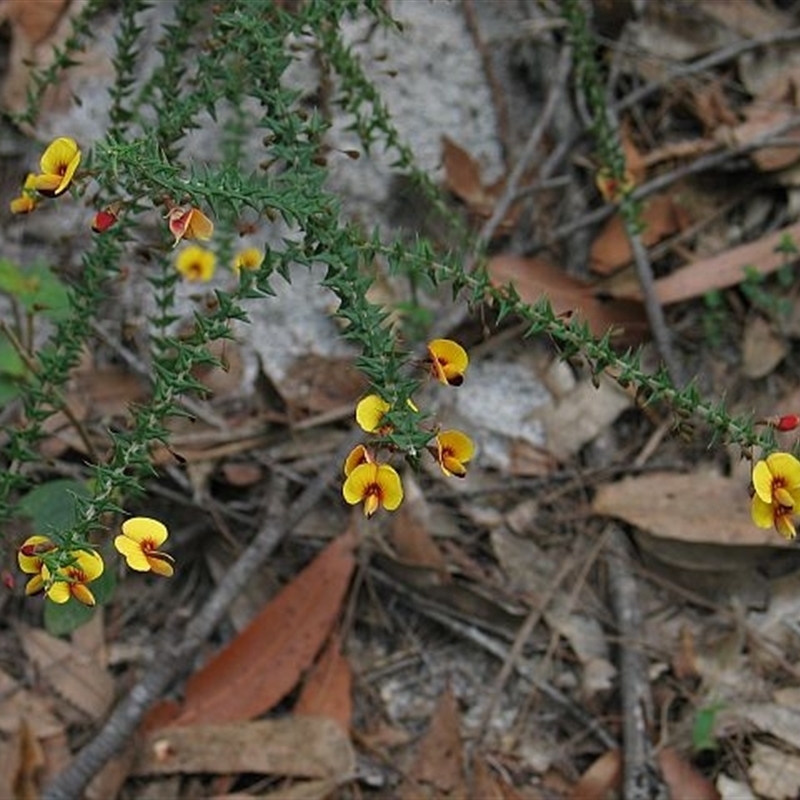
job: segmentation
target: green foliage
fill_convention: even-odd
[[[713,703],[697,710],[692,729],[692,747],[695,753],[711,750],[712,751],[717,750],[719,746],[716,738],[714,734],[718,712],[724,708],[723,703]]]

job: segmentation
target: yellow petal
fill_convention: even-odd
[[[11,213],[18,214],[24,214],[29,213],[34,210],[36,204],[33,198],[26,194],[23,194],[11,200],[9,205]]]
[[[170,577],[174,574],[173,561],[172,557],[164,553],[158,553],[152,552],[146,557],[150,568],[156,574],[166,577]]]
[[[349,453],[344,463],[343,469],[345,476],[349,476],[352,471],[358,466],[365,463],[370,463],[371,460],[368,452],[366,448],[363,444],[359,444]]]
[[[216,263],[216,256],[210,251],[196,245],[190,245],[182,250],[178,255],[176,262],[176,269],[189,281],[207,282],[213,277]]]
[[[796,529],[790,514],[786,514],[780,513],[775,518],[775,527],[778,533],[788,540],[793,540],[796,536]]]
[[[87,583],[92,581],[99,577],[104,571],[104,563],[100,555],[95,550],[77,550],[70,553],[75,559],[77,568],[85,575],[85,582]]]
[[[428,343],[428,352],[435,375],[443,383],[451,385],[460,385],[463,381],[463,377],[469,362],[467,352],[457,343],[448,339],[435,339]]]
[[[390,511],[395,510],[401,503],[403,499],[403,492],[402,483],[398,474],[393,467],[384,464],[377,467],[377,482],[381,491],[381,498],[384,508]]]
[[[36,176],[33,182],[33,188],[40,193],[50,197],[56,196],[58,188],[61,186],[62,178],[59,174],[44,173]]]
[[[150,541],[157,547],[167,540],[169,534],[166,526],[158,520],[147,517],[133,517],[123,522],[121,529],[124,535],[138,542],[141,542],[146,540]]]
[[[773,516],[773,507],[770,503],[764,502],[757,494],[752,498],[751,507],[751,516],[754,523],[760,528],[768,529],[772,527],[774,523]]]
[[[793,488],[800,486],[800,461],[791,454],[782,452],[777,452],[768,456],[766,460],[769,470],[773,476],[782,478],[786,487]]]
[[[356,413],[356,420],[363,431],[371,433],[377,431],[381,425],[381,421],[390,408],[390,404],[377,395],[373,394],[365,397],[357,404]]]
[[[60,137],[52,142],[41,156],[40,165],[43,175],[37,176],[35,186],[38,191],[55,196],[60,195],[68,188],[79,165],[81,158],[81,153],[74,139],[66,137]],[[46,177],[57,177],[58,181],[54,186],[50,183],[39,180]]]
[[[76,155],[79,155],[79,150],[75,140],[68,137],[59,137],[52,142],[46,149],[41,157],[40,163],[40,167],[43,173],[57,173],[63,164],[71,162]]]
[[[144,552],[140,544],[136,541],[124,535],[118,535],[114,541],[115,549],[124,556],[128,567],[136,571],[145,572],[150,571],[150,565]]]
[[[259,268],[263,262],[264,256],[262,251],[254,247],[250,247],[239,252],[234,259],[233,267],[237,272],[242,269],[249,270],[254,270]]]
[[[41,574],[38,574],[33,576],[30,580],[28,580],[25,586],[25,594],[28,596],[41,592],[44,587],[44,580]]]
[[[753,470],[752,478],[753,484],[756,494],[764,503],[771,504],[772,500],[772,484],[773,476],[766,461],[762,460],[757,462]]]
[[[357,504],[363,501],[368,492],[370,487],[377,482],[377,475],[378,465],[371,463],[365,463],[354,468],[345,481],[342,488],[343,497],[348,504],[353,505]]]
[[[64,581],[54,581],[49,587],[45,589],[46,596],[52,601],[58,604],[64,604],[69,600],[71,595],[69,582]]]
[[[39,555],[27,555],[22,552],[22,548],[48,544],[55,548],[55,546],[48,537],[41,535],[32,535],[24,541],[17,553],[18,564],[21,570],[27,574],[35,574],[41,572],[42,560]]]

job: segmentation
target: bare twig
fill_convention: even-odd
[[[800,38],[800,28],[792,28],[784,30],[778,30],[766,35],[733,43],[691,63],[681,66],[669,71],[664,77],[647,84],[631,92],[613,105],[613,109],[618,112],[630,108],[670,84],[671,82],[697,74],[732,60],[745,53],[758,48],[772,44],[791,41]]]
[[[561,51],[559,59],[546,101],[536,124],[532,130],[517,162],[508,178],[503,194],[496,204],[492,215],[482,227],[475,242],[475,249],[479,251],[486,246],[507,214],[518,193],[519,185],[526,172],[551,122],[553,116],[566,91],[567,81],[572,64],[572,49],[566,45]]]
[[[665,173],[641,185],[630,194],[633,200],[641,200],[662,190],[688,176],[701,173],[721,166],[732,158],[746,154],[771,145],[773,140],[780,137],[800,124],[800,115],[794,115],[749,142],[699,157],[692,162]],[[551,245],[571,235],[585,227],[603,222],[618,210],[615,204],[607,204],[555,229],[550,237],[535,249]]]
[[[520,677],[532,684],[538,691],[563,708],[579,723],[590,732],[608,749],[618,748],[618,742],[604,727],[562,692],[540,677],[537,673],[536,665],[525,659],[518,659],[514,665],[514,669]],[[458,620],[428,604],[418,604],[414,602],[414,607],[418,612],[435,621],[444,627],[478,646],[504,663],[509,663],[510,656],[508,648],[494,638],[468,623]],[[418,598],[404,593],[404,597]]]
[[[637,584],[632,572],[629,545],[625,534],[617,525],[611,524],[608,531],[607,561],[611,599],[620,635],[620,686],[623,716],[624,772],[622,796],[628,800],[667,800],[669,793],[654,760],[650,738],[650,725],[653,718],[653,706],[646,661],[639,644],[642,640],[642,621]]]
[[[685,384],[682,368],[675,355],[671,342],[671,335],[667,326],[662,306],[656,294],[654,277],[647,250],[642,241],[641,236],[631,220],[626,218],[625,223],[626,232],[633,254],[635,267],[651,332],[660,356],[674,386],[680,387]]]
[[[282,520],[266,519],[252,542],[227,572],[218,586],[186,628],[183,638],[177,645],[172,642],[172,636],[166,635],[154,649],[154,656],[140,680],[117,706],[93,740],[80,751],[69,767],[56,777],[42,795],[42,800],[79,800],[90,780],[132,736],[148,709],[165,691],[168,687],[181,677],[222,619],[231,603],[257,572],[276,547],[322,498],[330,481],[339,469],[346,453],[354,444],[355,438],[348,440],[325,470],[314,479],[292,505],[290,513]]]

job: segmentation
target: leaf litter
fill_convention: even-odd
[[[603,518],[624,519],[640,551],[636,577],[642,592],[651,683],[661,716],[659,766],[675,797],[790,798],[798,796],[797,560],[791,546],[750,524],[745,480],[697,441],[687,450],[668,435],[652,450],[646,444],[654,421],[628,395],[598,392],[576,364],[571,389],[558,395],[502,331],[484,342],[470,378],[478,404],[457,407],[484,445],[475,470],[455,490],[422,473],[419,496],[390,521],[354,534],[335,497],[278,555],[259,594],[193,667],[182,694],[155,709],[134,763],[118,776],[187,775],[186,782],[152,784],[188,794],[189,778],[198,774],[269,774],[270,797],[375,796],[509,798],[604,797],[620,788],[622,759],[586,721],[602,720],[609,738],[620,741],[613,647],[617,643],[600,567],[594,567],[570,603],[552,581],[576,538],[598,539]],[[678,189],[653,191],[646,200],[644,241],[657,267],[656,291],[708,391],[724,387],[731,404],[765,413],[797,387],[796,333],[778,308],[754,304],[753,285],[781,293],[769,277],[797,261],[782,245],[798,237],[797,198],[796,51],[784,43],[755,48],[669,84],[656,105],[644,99],[622,123],[628,166],[640,188],[707,155],[730,154],[731,169],[692,181],[691,191],[719,206],[718,183],[767,200],[768,214],[753,227],[746,199],[723,214],[699,213]],[[208,381],[218,398],[206,430],[187,428],[182,456],[204,464],[202,475],[185,480],[171,453],[158,456],[182,493],[189,531],[202,496],[228,550],[241,546],[265,491],[280,491],[272,471],[309,476],[335,445],[335,427],[364,388],[345,368],[351,356],[325,318],[327,296],[314,293],[312,277],[304,313],[258,322],[256,341],[231,373]],[[99,644],[106,657],[87,656],[87,642],[66,642],[26,627],[3,640],[25,669],[6,677],[1,708],[0,781],[15,776],[7,796],[34,797],[51,769],[47,759],[66,758],[66,733],[98,724],[144,660],[142,637],[167,619],[166,610],[135,597],[128,612],[104,618]],[[648,333],[640,292],[625,271],[631,251],[610,206],[604,223],[591,230],[584,256],[604,278],[565,269],[564,253],[549,235],[561,223],[558,193],[539,185],[536,163],[524,175],[536,205],[521,194],[492,234],[488,273],[498,285],[512,280],[528,302],[547,294],[559,314],[584,319],[598,336],[612,326],[621,345],[646,343]],[[597,2],[598,23],[625,27],[627,39],[618,52],[622,86],[669,80],[698,59],[749,38],[770,37],[789,26],[785,11],[744,0],[722,13],[719,2],[644,4],[615,22]],[[451,124],[438,132],[444,185],[475,227],[487,222],[508,185],[461,135],[469,126]],[[63,35],[63,18],[81,3],[26,4],[3,0],[0,15],[10,20],[11,60],[0,91],[6,109],[18,102],[23,71]],[[147,391],[139,376],[100,356],[76,372],[72,400],[96,447],[103,447],[102,424]],[[523,21],[496,17],[507,28],[499,38],[474,3],[464,3],[463,42],[491,74]],[[465,747],[478,729],[488,687],[504,664],[517,664],[478,748]],[[86,444],[55,419],[48,454],[54,460],[86,456]],[[711,718],[712,759],[695,751],[691,732],[698,719]],[[543,620],[512,658],[514,638],[537,603]],[[543,731],[561,747],[559,759],[545,757],[533,745]],[[713,319],[704,301],[712,291],[724,294],[724,319]],[[511,54],[524,74],[535,38]],[[783,125],[780,147],[749,147]],[[369,731],[384,731],[379,750],[358,747]],[[192,614],[191,588],[169,602]],[[467,322],[459,332],[476,343],[485,333]],[[586,174],[582,177],[593,208],[600,203]],[[198,559],[194,580],[213,587]],[[387,277],[390,299],[402,300],[402,290]],[[47,102],[52,114],[63,114],[60,95]],[[731,573],[726,589],[705,581]],[[206,542],[188,537],[184,555]],[[797,314],[795,286],[785,296]],[[720,359],[708,343],[721,338]],[[202,441],[216,429],[219,442]]]

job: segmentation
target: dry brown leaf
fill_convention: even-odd
[[[670,798],[690,798],[694,800],[719,800],[719,794],[713,784],[684,759],[673,749],[669,747],[664,747],[657,753],[656,760],[665,782],[670,789]]]
[[[114,698],[114,682],[106,669],[99,665],[93,656],[82,651],[76,647],[39,629],[25,628],[21,637],[26,655],[35,665],[44,680],[60,697],[95,721],[102,719],[109,709]]]
[[[606,223],[592,244],[590,256],[591,270],[601,275],[607,275],[631,262],[633,255],[623,219],[620,214],[615,214]],[[641,220],[644,226],[641,235],[642,242],[646,247],[650,247],[663,239],[684,229],[689,224],[686,214],[670,195],[657,195],[644,202],[642,207]]]
[[[620,750],[610,750],[599,757],[588,769],[573,788],[569,800],[606,800],[610,797],[615,796],[615,792],[621,787],[622,777],[622,758]]]
[[[0,10],[10,23],[11,37],[7,66],[0,88],[0,105],[7,110],[21,112],[26,107],[31,69],[48,66],[53,61],[55,48],[63,46],[71,30],[71,18],[79,14],[86,5],[86,0],[6,0]],[[39,105],[40,111],[66,105],[68,101],[68,93],[58,91],[62,87],[51,87]]]
[[[13,784],[14,778],[18,773],[20,768],[20,755],[19,732],[13,735],[0,738],[0,797],[7,798],[14,798]]]
[[[349,732],[352,720],[352,673],[349,662],[341,650],[340,638],[334,634],[330,639],[321,657],[310,671],[294,709],[295,714],[327,717],[337,722],[345,732]]]
[[[259,796],[265,800],[323,800],[334,797],[334,792],[341,786],[342,780],[334,778],[295,783],[291,786],[281,788]],[[253,798],[253,795],[228,795],[232,799],[239,796],[242,800]],[[223,800],[222,796],[213,800]]]
[[[796,116],[796,109],[784,105],[755,103],[746,109],[746,120],[733,127],[720,128],[718,135],[719,139],[739,147],[745,147],[755,140],[767,134],[773,129],[787,122]],[[764,146],[753,151],[749,156],[759,169],[765,172],[772,172],[789,167],[800,159],[800,125],[796,125],[781,134],[782,146]]]
[[[477,161],[464,149],[447,136],[442,136],[442,142],[443,164],[447,188],[475,211],[485,214],[491,212],[492,199],[485,195],[481,178],[481,168]]]
[[[611,329],[615,330],[613,340],[623,345],[642,341],[647,336],[647,321],[642,305],[638,302],[599,299],[590,283],[568,275],[562,270],[541,258],[528,258],[507,254],[493,257],[488,261],[487,270],[493,285],[500,286],[512,283],[523,301],[532,305],[545,296],[557,315],[576,314],[587,323],[593,335],[600,338]]]
[[[22,687],[4,671],[0,670],[0,733],[8,737],[17,732],[24,718],[36,735],[41,738],[53,736],[63,732],[64,726],[52,711],[52,704],[40,693],[35,693]]]
[[[229,461],[222,464],[221,471],[223,476],[229,485],[237,487],[247,487],[252,486],[260,482],[264,476],[263,468],[259,464],[250,462],[237,462]]]
[[[754,789],[760,800],[795,800],[800,794],[800,756],[776,748],[770,745],[759,742],[755,742],[750,753],[750,760],[751,764],[748,773]]]
[[[617,517],[661,539],[694,545],[720,545],[725,547],[707,549],[693,548],[685,566],[690,569],[704,569],[710,567],[736,569],[755,558],[759,548],[784,548],[792,546],[771,530],[760,529],[753,524],[750,515],[750,501],[747,488],[738,481],[709,472],[697,472],[684,474],[658,473],[626,478],[600,487],[592,504],[593,513]],[[741,560],[737,559],[736,546],[742,548]]]
[[[701,8],[703,13],[714,19],[722,25],[748,38],[758,38],[783,29],[792,23],[785,14],[779,12],[775,7],[767,8],[753,2],[720,3],[719,0],[701,0],[697,5]]]
[[[404,784],[400,795],[403,800],[418,800],[422,797],[429,798],[467,799],[467,788],[463,772],[463,751],[460,733],[460,718],[456,699],[449,685],[442,694],[434,711],[428,731],[419,742],[415,759],[408,773],[409,780]]]
[[[746,277],[746,268],[764,276],[774,272],[786,263],[786,257],[775,250],[785,238],[800,240],[800,221],[763,237],[757,241],[736,247],[714,256],[697,260],[656,281],[655,285],[657,297],[662,304],[666,305],[701,296],[712,290],[727,288],[741,283]],[[614,296],[638,300],[642,295],[638,288],[621,292],[613,292]]]
[[[364,376],[354,366],[351,359],[309,354],[296,359],[293,363],[280,383],[278,388],[289,409],[288,413],[291,419],[299,419],[310,413],[322,413],[348,406],[354,407],[357,400],[366,392],[368,385]]]
[[[439,571],[443,579],[447,577],[447,564],[443,553],[430,534],[429,528],[430,512],[422,490],[414,477],[404,478],[405,500],[392,519],[390,540],[399,559],[411,565],[430,568]]]
[[[747,378],[754,379],[762,378],[770,374],[776,368],[789,352],[788,342],[774,330],[774,326],[767,320],[760,316],[750,316],[745,325],[742,348],[742,372]]]
[[[244,378],[245,367],[239,344],[234,341],[226,339],[212,341],[207,347],[208,353],[220,361],[220,366],[214,365],[204,365],[197,367],[193,370],[193,376],[203,384],[213,396],[219,398],[230,397],[240,394]]]
[[[147,721],[149,730],[158,724],[191,725],[248,719],[268,711],[293,688],[327,639],[340,612],[355,564],[353,550],[357,539],[351,530],[330,544],[276,596],[239,636],[234,639],[188,680],[182,709],[170,720],[176,708],[167,704],[158,705]]]
[[[19,760],[13,782],[13,794],[14,800],[39,800],[41,787],[40,782],[45,765],[44,753],[40,743],[25,720],[22,720],[21,726],[17,736],[19,751]]]
[[[348,736],[335,721],[321,717],[296,716],[278,720],[266,720],[215,725],[195,725],[188,727],[173,727],[152,733],[141,743],[132,768],[132,775],[161,775],[177,773],[255,773],[307,778],[333,778],[342,780],[351,775],[355,766],[355,755]]]
[[[5,0],[3,10],[12,28],[12,33],[23,35],[31,44],[38,44],[54,31],[62,15],[69,5],[70,0],[38,0],[34,2],[27,0]]]
[[[743,717],[759,730],[785,742],[796,749],[800,749],[800,710],[797,705],[800,700],[800,689],[796,687],[788,687],[774,692],[774,702],[742,705],[732,709],[734,715]]]
[[[136,747],[130,740],[124,750],[113,757],[96,773],[87,787],[84,796],[84,800],[105,800],[118,797],[131,772],[131,767],[136,754]]]

